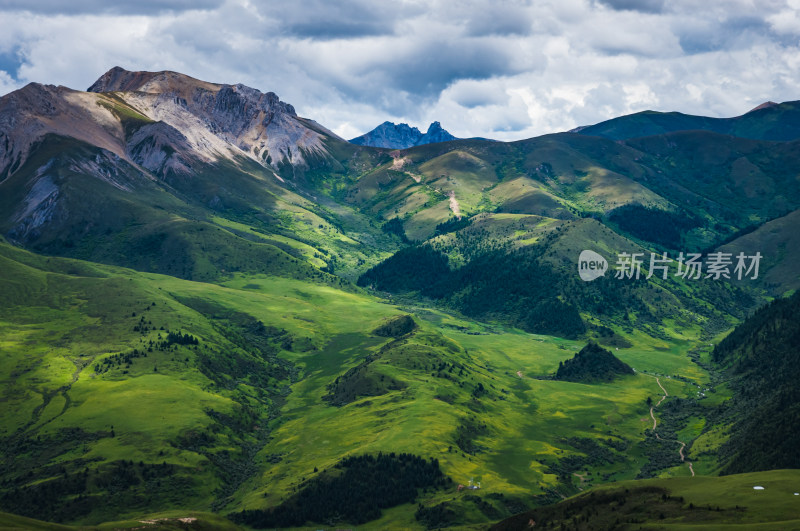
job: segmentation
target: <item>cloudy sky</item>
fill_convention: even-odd
[[[244,84],[276,93],[299,111],[349,139],[387,120],[408,123],[424,130],[434,119],[458,137],[484,136],[508,141],[555,132],[646,109],[669,110],[720,117],[738,115],[767,100],[800,100],[800,0],[507,0],[393,0],[290,0],[142,0],[126,3],[103,0],[0,0],[0,95],[32,81],[64,85],[83,90],[115,64],[131,70],[176,70],[208,81]]]

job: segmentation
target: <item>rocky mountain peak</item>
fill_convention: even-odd
[[[217,91],[222,85],[202,81],[174,71],[159,71],[155,72],[145,71],[130,71],[117,66],[105,73],[86,90],[90,92],[141,92],[157,94],[164,93],[182,93],[197,88],[201,88],[211,91]]]
[[[209,83],[173,71],[137,72],[115,67],[104,73],[85,93],[65,87],[33,83],[0,98],[0,180],[21,167],[37,142],[49,134],[72,138],[107,151],[119,158],[134,163],[158,176],[164,176],[167,172],[188,174],[191,165],[211,163],[223,159],[233,160],[245,156],[265,166],[276,168],[285,161],[295,167],[306,165],[306,156],[328,156],[323,139],[338,137],[315,122],[298,117],[293,106],[284,102],[273,92],[263,92],[242,84],[233,85]]]
[[[56,112],[56,108],[52,100],[51,94],[58,88],[52,85],[45,85],[33,82],[26,85],[20,89],[10,93],[0,99],[0,111],[0,115],[8,118],[12,116],[10,110],[34,112],[44,116],[53,116]]]
[[[439,121],[435,121],[430,124],[426,134],[430,134],[435,133],[439,131],[442,131],[443,129],[440,122]]]
[[[321,127],[310,128],[299,119],[293,106],[283,101],[273,92],[263,92],[242,84],[218,84],[202,81],[180,73],[170,71],[150,72],[136,72],[114,67],[100,77],[88,90],[92,92],[115,92],[127,103],[152,120],[165,122],[186,134],[189,143],[212,159],[219,155],[229,156],[233,148],[262,163],[275,166],[286,157],[295,165],[304,163],[301,149],[307,152],[324,152],[321,135],[335,136]]]
[[[297,116],[294,107],[280,100],[274,92],[263,93],[257,89],[241,84],[230,85],[205,82],[177,72],[169,71],[150,72],[142,71],[129,71],[119,67],[114,67],[100,77],[87,91],[92,92],[128,92],[160,95],[160,102],[170,99],[185,108],[204,114],[216,115],[220,122],[248,120],[261,113],[271,117],[277,112]],[[220,123],[225,130],[231,130]]]
[[[434,120],[430,125],[426,133],[419,140],[416,145],[418,145],[448,141],[457,139],[451,134],[442,128],[440,122]]]

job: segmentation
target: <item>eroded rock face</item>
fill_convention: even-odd
[[[49,134],[73,138],[124,156],[123,130],[119,121],[108,108],[99,104],[97,95],[78,92],[64,87],[32,83],[20,89],[0,98],[0,173],[0,181],[18,169],[25,162],[33,145]]]
[[[296,165],[305,165],[304,153],[325,154],[323,136],[337,136],[321,127],[310,128],[298,118],[293,106],[280,100],[276,93],[261,91],[241,84],[229,85],[208,83],[174,72],[130,72],[115,66],[89,88],[90,92],[106,93],[113,92],[150,119],[164,122],[183,132],[192,148],[208,158],[229,157],[238,151],[263,164],[275,166],[284,161]]]
[[[328,157],[325,140],[339,137],[312,121],[298,117],[294,108],[271,92],[263,92],[240,84],[228,85],[209,83],[174,72],[133,72],[115,67],[99,78],[86,93],[65,87],[33,83],[0,98],[0,184],[24,171],[5,191],[13,190],[19,207],[0,216],[5,233],[14,240],[26,242],[35,241],[46,226],[64,222],[80,199],[77,188],[68,184],[72,179],[90,177],[104,182],[125,193],[134,192],[149,180],[184,182],[205,166],[227,160],[240,165],[242,157],[247,157],[266,167],[307,166],[308,156]],[[277,172],[272,171],[276,180],[284,182]]]
[[[192,161],[186,154],[192,149],[186,137],[179,131],[173,127],[163,122],[154,122],[141,127],[133,133],[127,141],[127,153],[133,161],[155,174],[165,178],[171,172],[177,174],[190,174]]]
[[[64,87],[33,83],[0,98],[0,182],[21,167],[30,154],[32,147],[49,134],[72,138],[107,151],[162,178],[168,173],[187,174],[195,162],[207,163],[246,156],[265,166],[278,167],[281,163],[304,166],[308,155],[326,156],[324,141],[326,137],[338,138],[335,134],[313,122],[298,117],[294,108],[270,91],[265,93],[242,84],[228,85],[209,83],[174,72],[132,72],[116,67],[103,74],[85,93]]]
[[[18,240],[27,240],[36,238],[40,227],[52,219],[56,212],[60,190],[51,177],[46,174],[48,167],[42,167],[39,172],[36,179],[15,217],[16,224],[9,235]]]

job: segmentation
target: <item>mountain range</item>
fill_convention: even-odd
[[[665,134],[680,131],[710,131],[733,136],[758,140],[786,141],[800,138],[800,129],[798,118],[800,114],[800,104],[796,102],[787,102],[779,104],[770,101],[762,104],[743,115],[731,118],[714,118],[690,115],[676,112],[666,112],[646,111],[605,121],[591,126],[581,127],[574,131],[585,135],[600,136],[617,140]]]
[[[647,525],[798,525],[794,496],[800,465],[786,443],[798,436],[792,386],[799,375],[790,351],[797,335],[790,316],[797,303],[800,194],[797,101],[768,105],[737,118],[717,119],[646,111],[581,129],[512,142],[452,138],[435,122],[426,133],[390,122],[349,143],[271,94],[241,85],[209,83],[175,72],[132,72],[116,67],[103,75],[86,91],[33,83],[0,98],[0,427],[0,527],[50,526],[29,518],[78,526],[224,528],[357,526],[386,529],[461,528],[494,524],[500,529],[523,528],[532,520],[563,527],[628,518]],[[607,274],[587,283],[578,274],[584,249],[607,260]],[[758,273],[736,279],[735,255],[761,256]],[[641,276],[616,275],[621,254],[642,256]],[[688,252],[702,255],[700,278],[675,274]],[[730,253],[729,275],[712,279],[712,253]],[[557,375],[576,363],[592,374],[559,379]],[[664,276],[653,259],[673,258]],[[768,408],[785,409],[771,422]]]
[[[371,131],[348,141],[354,144],[375,147],[395,149],[404,149],[421,145],[456,140],[454,136],[442,128],[438,121],[430,124],[427,131],[423,134],[420,130],[405,123],[397,124],[386,121]]]

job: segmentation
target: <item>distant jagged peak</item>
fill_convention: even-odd
[[[385,121],[374,129],[371,133],[382,131],[385,132],[401,132],[421,137],[423,134],[417,127],[413,127],[406,123],[396,123],[389,121]]]
[[[433,121],[430,125],[427,131],[416,145],[428,144],[432,143],[449,141],[457,138],[444,129],[443,129],[439,121]]]
[[[375,129],[382,128],[390,128],[408,130],[417,133],[421,135],[421,131],[416,127],[411,126],[408,124],[403,122],[403,123],[396,124],[390,121],[385,121]]]
[[[349,142],[360,145],[396,149],[404,149],[415,146],[458,139],[442,128],[439,121],[432,122],[424,134],[416,127],[412,127],[405,123],[396,124],[390,121],[385,121],[370,132],[350,140]]]
[[[439,131],[444,131],[439,121],[435,121],[430,124],[426,134],[430,134],[435,133]]]

